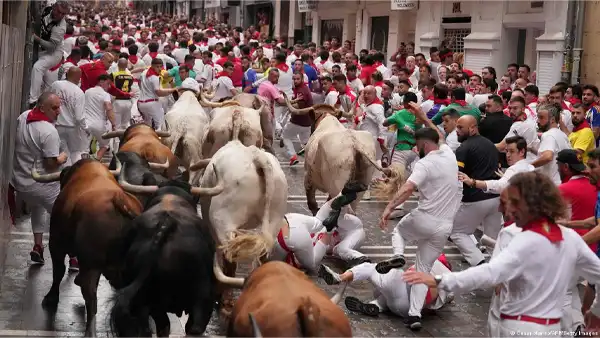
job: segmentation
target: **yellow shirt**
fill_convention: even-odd
[[[584,164],[587,164],[588,158],[587,153],[595,149],[595,138],[592,129],[588,127],[585,127],[577,131],[573,131],[568,137],[571,145],[574,150],[579,150],[583,151],[582,158]]]
[[[161,88],[171,88],[170,83],[171,83],[173,79],[169,75],[167,70],[163,69],[160,73],[160,76],[159,76]]]

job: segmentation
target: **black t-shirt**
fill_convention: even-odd
[[[494,143],[488,139],[480,135],[470,137],[466,140],[456,149],[456,156],[459,170],[467,175],[471,178],[477,180],[496,180],[500,178],[494,173],[498,168],[498,153]],[[464,184],[462,202],[475,202],[497,197],[500,195],[484,193],[483,190],[468,186]]]
[[[511,118],[507,116],[502,112],[497,112],[495,113],[488,113],[484,119],[479,123],[479,129],[480,135],[488,139],[495,144],[502,142],[509,131],[511,126],[513,122]],[[508,166],[506,159],[506,156],[504,152],[498,152],[499,156],[499,162],[503,168],[507,168]]]

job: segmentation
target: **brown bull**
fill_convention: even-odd
[[[60,173],[41,175],[33,167],[32,177],[39,182],[61,181],[61,191],[54,204],[50,221],[50,229],[49,248],[53,265],[53,280],[51,288],[42,303],[45,307],[56,308],[59,301],[59,287],[65,272],[64,258],[67,254],[79,257],[80,271],[74,282],[80,286],[85,303],[87,313],[86,336],[96,336],[97,288],[101,273],[115,286],[120,283],[120,267],[126,248],[127,236],[133,219],[142,213],[142,205],[134,196],[124,191],[107,168],[95,159],[82,159],[70,167],[66,168]],[[118,172],[121,163],[117,161]]]
[[[283,262],[273,261],[265,264],[256,269],[245,281],[243,290],[234,307],[227,335],[231,337],[250,337],[256,335],[257,325],[260,329],[260,334],[265,337],[352,337],[352,330],[348,319],[343,311],[336,305],[341,298],[347,284],[343,285],[331,299],[301,271]]]
[[[117,137],[121,138],[119,148],[119,152],[131,152],[136,153],[149,162],[151,168],[158,170],[167,178],[173,178],[177,174],[178,166],[178,161],[170,149],[161,142],[160,137],[169,137],[171,133],[160,131],[156,131],[151,127],[145,124],[137,124],[129,126],[125,131],[114,131],[106,133],[101,137],[104,139],[109,139]]]

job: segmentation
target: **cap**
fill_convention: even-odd
[[[185,89],[189,89],[197,93],[200,91],[200,86],[198,82],[195,79],[191,78],[186,78],[182,83],[181,87],[179,88]]]
[[[562,163],[569,165],[569,167],[578,172],[582,172],[586,170],[586,166],[583,163],[581,157],[575,150],[571,149],[563,149],[557,154],[556,161]]]

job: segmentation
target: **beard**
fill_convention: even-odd
[[[419,156],[420,158],[424,158],[426,156],[424,148],[420,148],[419,151]]]
[[[462,143],[462,142],[466,141],[469,137],[469,135],[467,134],[457,135],[457,138],[458,142]]]
[[[543,125],[542,125],[538,123],[539,130],[542,132],[545,132],[549,130],[550,128],[550,123],[548,122],[547,124]]]

